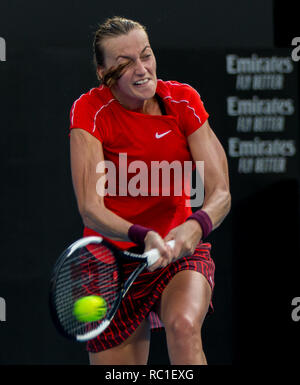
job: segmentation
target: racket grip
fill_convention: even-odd
[[[159,253],[158,249],[151,249],[145,253],[145,255],[147,258],[148,266],[150,266],[154,264],[160,257],[160,253]],[[171,240],[166,243],[172,248],[174,248],[175,242],[175,240]]]

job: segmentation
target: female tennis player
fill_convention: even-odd
[[[226,155],[219,141],[208,124],[208,115],[197,91],[189,85],[173,81],[157,80],[156,62],[145,27],[137,22],[119,17],[113,17],[105,21],[94,35],[94,56],[97,75],[101,85],[81,95],[73,104],[70,115],[71,122],[70,144],[72,177],[79,210],[84,224],[84,236],[100,235],[121,248],[142,251],[157,247],[162,257],[150,268],[142,273],[128,292],[110,326],[96,338],[87,343],[90,363],[103,365],[116,364],[146,364],[148,359],[151,329],[165,327],[170,364],[207,364],[202,345],[201,330],[206,314],[213,310],[211,301],[214,284],[215,265],[210,255],[211,244],[204,241],[211,231],[220,225],[230,209],[230,196]],[[193,213],[189,202],[191,170],[178,178],[170,177],[167,191],[162,185],[167,178],[163,177],[153,186],[154,164],[174,165],[175,160],[180,165],[204,161],[204,177],[205,198],[201,209]],[[125,275],[129,275],[137,263],[124,263]],[[172,250],[165,242],[175,239],[175,246]],[[107,172],[103,166],[105,160]]]

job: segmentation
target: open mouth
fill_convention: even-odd
[[[141,86],[146,84],[151,80],[147,78],[148,79],[144,79],[134,82],[133,84],[136,86]]]

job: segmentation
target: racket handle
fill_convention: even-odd
[[[158,249],[151,249],[145,253],[145,255],[147,258],[148,266],[150,266],[154,264],[160,257],[160,253],[159,253]],[[174,248],[175,242],[175,240],[171,240],[166,243],[172,248]]]

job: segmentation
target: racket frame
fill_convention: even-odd
[[[51,317],[58,331],[68,339],[75,340],[82,342],[90,340],[102,333],[109,325],[112,319],[115,315],[119,307],[122,300],[137,277],[146,267],[155,263],[159,257],[159,253],[157,249],[150,250],[142,255],[120,250],[99,236],[89,236],[80,239],[71,244],[67,249],[65,249],[57,260],[54,266],[51,280],[50,281],[49,304]],[[111,308],[102,321],[96,328],[83,334],[73,335],[67,332],[66,331],[61,324],[57,315],[54,294],[57,280],[61,268],[66,260],[77,250],[90,244],[102,244],[110,249],[113,253],[117,260],[124,259],[135,261],[139,261],[140,265],[132,272],[125,282],[123,281],[119,292]],[[118,263],[117,264],[121,277],[122,275],[122,270]],[[170,241],[169,244],[172,248],[174,245],[174,241]]]

